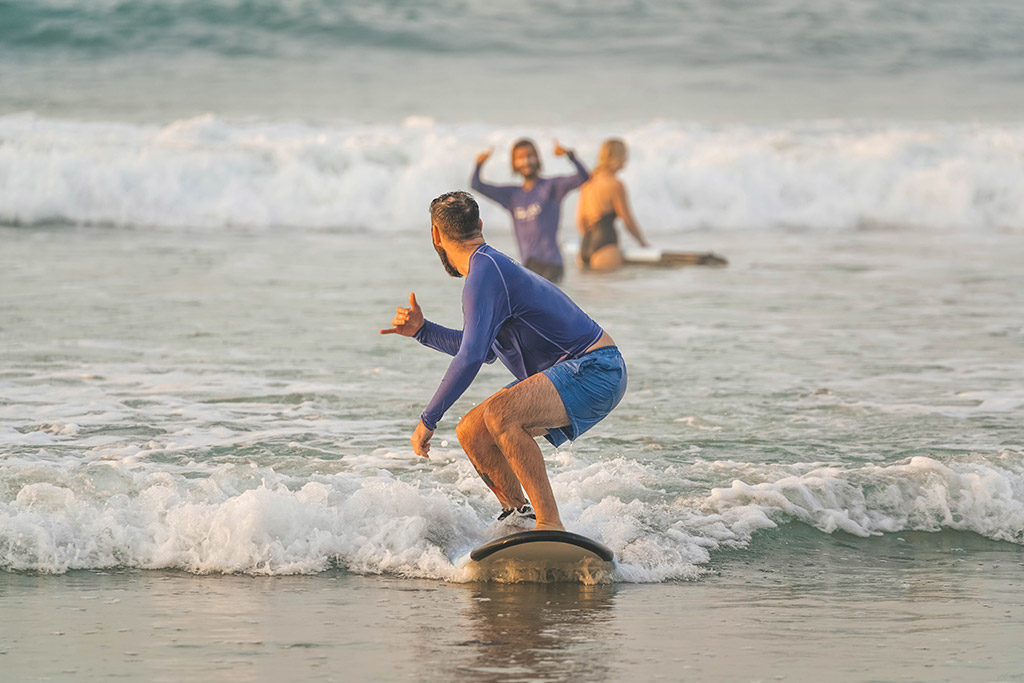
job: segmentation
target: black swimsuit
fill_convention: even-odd
[[[581,261],[585,267],[589,267],[590,258],[602,247],[612,244],[618,244],[618,237],[614,225],[616,214],[609,211],[586,229],[581,242],[580,253]]]

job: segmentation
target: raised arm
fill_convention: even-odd
[[[481,177],[482,166],[486,162],[493,152],[493,148],[480,153],[477,157],[475,168],[471,180],[471,189],[496,202],[507,209],[510,207],[511,197],[516,188],[513,186],[499,186],[490,184],[483,181]]]
[[[586,168],[578,159],[573,150],[562,147],[556,139],[554,150],[555,156],[564,156],[576,167],[576,173],[572,175],[557,177],[553,179],[560,200],[562,198],[572,190],[577,188],[589,179],[589,174]]]
[[[616,213],[627,229],[639,243],[642,247],[649,247],[650,245],[645,238],[631,211],[625,187],[623,183],[616,178],[612,198],[613,207]]]

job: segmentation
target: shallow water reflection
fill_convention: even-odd
[[[569,584],[474,584],[465,586],[465,608],[461,611],[469,638],[455,644],[472,654],[462,659],[453,674],[499,675],[503,680],[600,680],[607,677],[610,645],[613,641],[612,608],[616,587],[611,585],[588,586]]]

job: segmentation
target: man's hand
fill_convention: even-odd
[[[557,156],[572,155],[574,154],[573,150],[565,148],[556,140],[554,142],[554,155]]]
[[[415,453],[420,456],[429,458],[430,443],[429,442],[433,434],[433,430],[427,429],[420,420],[411,438],[411,442]]]
[[[381,329],[380,334],[398,334],[411,337],[415,335],[424,324],[424,319],[421,308],[418,304],[414,293],[410,293],[409,298],[410,307],[406,308],[400,307],[396,308],[396,314],[392,322],[393,327],[388,329]]]
[[[476,163],[478,166],[481,165],[487,161],[493,153],[494,149],[493,147],[489,148],[489,149],[478,154],[476,158]]]

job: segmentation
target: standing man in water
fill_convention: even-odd
[[[513,171],[523,177],[523,186],[508,185],[500,186],[488,184],[480,180],[482,166],[492,154],[493,148],[478,155],[471,183],[472,189],[500,204],[512,214],[514,231],[523,265],[553,282],[558,283],[564,274],[563,260],[557,242],[557,234],[560,218],[561,202],[570,191],[578,187],[588,179],[587,170],[578,160],[572,150],[565,149],[555,140],[554,155],[567,157],[577,170],[576,174],[549,178],[540,178],[541,164],[536,146],[531,140],[523,138],[515,142],[512,148],[511,161]]]
[[[478,204],[467,192],[449,192],[434,199],[430,206],[432,241],[445,270],[453,277],[467,277],[462,295],[463,330],[448,329],[425,319],[413,293],[409,294],[409,308],[398,307],[391,328],[381,330],[381,334],[399,334],[417,339],[421,344],[454,356],[434,396],[424,410],[411,439],[415,453],[427,458],[436,423],[474,380],[482,364],[499,358],[518,380],[467,412],[456,428],[457,438],[480,476],[502,505],[501,520],[513,513],[533,517],[526,497],[536,510],[536,529],[563,529],[542,454],[535,437],[543,435],[556,447],[567,440],[573,440],[602,419],[618,404],[627,386],[624,361],[610,336],[553,284],[535,275],[484,242]]]

